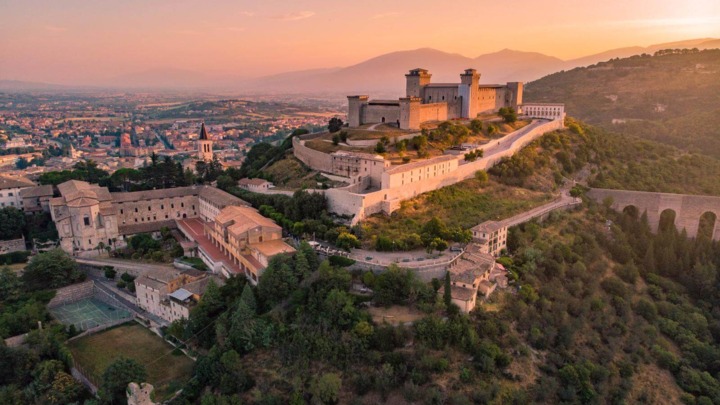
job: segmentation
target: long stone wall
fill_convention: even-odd
[[[374,192],[366,193],[353,192],[358,188],[332,189],[325,190],[325,194],[328,198],[329,207],[332,212],[353,217],[352,222],[354,224],[370,215],[382,212],[389,214],[399,208],[402,201],[412,198],[420,194],[448,186],[473,177],[478,170],[486,170],[496,164],[503,158],[511,156],[531,142],[546,133],[563,128],[563,123],[560,119],[553,121],[537,121],[507,136],[495,144],[487,144],[482,146],[485,150],[486,157],[472,162],[465,162],[463,156],[457,156],[458,167],[450,172],[398,187],[384,188]],[[332,157],[328,154],[310,149],[294,138],[294,150],[295,156],[309,166],[322,171],[332,171]]]
[[[678,230],[685,229],[689,237],[697,237],[701,215],[712,212],[716,218],[712,234],[714,240],[720,240],[720,226],[717,225],[720,218],[720,197],[647,192],[603,189],[592,189],[586,195],[601,204],[608,198],[612,201],[611,207],[620,213],[629,207],[634,207],[639,215],[646,211],[649,224],[653,231],[657,231],[662,213],[666,211],[672,211],[675,215],[674,223]]]
[[[433,121],[442,121],[447,120],[449,116],[448,113],[448,103],[444,102],[440,103],[420,104],[420,116],[419,118],[420,122]]]
[[[351,195],[339,193],[326,193],[331,207],[336,212],[347,215],[354,215],[352,222],[354,224],[368,216],[382,212],[389,214],[400,207],[401,202],[421,194],[454,184],[473,177],[478,170],[486,170],[499,162],[502,158],[511,156],[530,143],[546,133],[564,128],[562,121],[552,121],[548,122],[541,122],[521,129],[517,139],[509,144],[496,145],[492,147],[503,149],[485,158],[479,159],[474,162],[464,162],[464,156],[457,157],[461,162],[457,169],[443,175],[399,187],[384,189],[371,193],[356,195]],[[357,208],[357,211],[350,211]]]
[[[304,145],[304,142],[297,137],[293,137],[293,153],[298,159],[308,166],[320,171],[328,172],[332,172],[332,157],[328,154],[312,149]]]

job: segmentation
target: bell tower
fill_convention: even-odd
[[[213,142],[208,137],[204,123],[202,123],[199,135],[198,142],[198,159],[207,162],[213,161]]]

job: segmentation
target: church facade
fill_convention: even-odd
[[[479,84],[480,74],[474,69],[467,69],[461,74],[459,83],[431,83],[431,75],[426,69],[411,69],[406,76],[406,96],[395,100],[370,100],[368,95],[358,95],[348,96],[348,127],[358,127],[364,124],[375,123],[384,123],[395,124],[399,129],[417,130],[423,122],[463,118],[475,118],[478,114],[496,112],[503,107],[511,107],[518,111],[522,103],[523,82],[511,82],[504,84]]]

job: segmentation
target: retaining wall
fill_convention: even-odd
[[[55,297],[48,302],[48,308],[52,308],[73,302],[92,297],[94,293],[94,281],[90,280],[84,282],[57,289]]]
[[[316,170],[328,172],[332,173],[332,157],[328,154],[312,149],[304,145],[304,141],[295,136],[293,139],[293,153],[298,159],[308,166]]]
[[[4,254],[18,251],[22,251],[26,250],[26,246],[24,237],[17,239],[0,241],[0,254]]]

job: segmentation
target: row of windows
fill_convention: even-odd
[[[135,207],[134,210],[135,213],[138,213],[139,211],[138,207]],[[164,207],[164,204],[161,204],[160,209],[162,210],[166,209]],[[174,203],[171,203],[170,206],[171,209],[174,209]],[[182,207],[180,208],[184,208],[184,202],[181,202],[180,206]],[[124,214],[124,209],[120,209],[120,214]],[[148,211],[152,211],[152,207],[150,206],[148,206]],[[191,208],[194,210],[195,210],[195,205],[193,204]]]
[[[12,192],[8,192],[8,197],[13,197],[14,195],[14,193]],[[0,193],[0,197],[3,197],[3,193]]]

